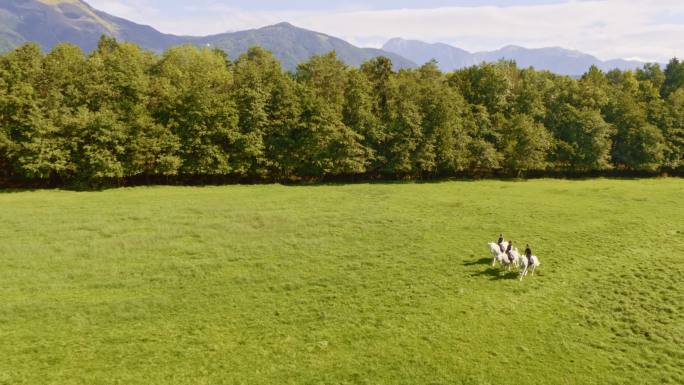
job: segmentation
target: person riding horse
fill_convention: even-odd
[[[500,234],[500,236],[497,242],[502,253],[504,252],[504,248],[503,244],[504,242],[504,238],[503,234]]]
[[[510,262],[511,260],[511,264],[514,260],[514,258],[512,253],[513,241],[509,241],[508,248],[506,249],[506,253],[509,259]]]
[[[528,260],[529,263],[531,263],[532,253],[532,251],[529,244],[527,244],[525,251],[525,255]]]

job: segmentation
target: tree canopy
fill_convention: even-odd
[[[674,58],[664,69],[653,63],[635,71],[602,71],[593,66],[579,79],[519,67],[510,61],[477,65],[451,73],[442,73],[435,62],[395,72],[388,58],[376,58],[357,68],[347,66],[333,53],[312,58],[289,74],[271,53],[256,46],[233,61],[220,51],[190,45],[175,47],[160,55],[103,36],[97,49],[88,55],[72,44],[62,44],[45,54],[34,44],[26,44],[0,57],[0,183],[50,182],[57,185],[105,183],[139,177],[206,177],[219,176],[272,181],[343,176],[406,178],[436,175],[443,176],[493,172],[515,175],[533,170],[584,173],[605,170],[684,170],[684,63]]]

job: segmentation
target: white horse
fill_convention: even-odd
[[[497,243],[491,242],[493,243],[489,243],[490,250],[494,257],[493,260],[492,266],[495,266],[498,261],[502,266],[506,267],[510,271],[512,266],[519,267],[519,263],[520,255],[517,249],[512,249],[511,252],[513,258],[512,262],[507,253],[501,251],[500,247]],[[504,242],[505,244],[505,250],[508,246],[508,242]]]
[[[520,261],[522,258],[517,248],[513,248],[511,251],[511,256],[509,257],[507,253],[502,253],[502,265],[506,267],[508,271],[511,271],[512,267],[520,268]]]
[[[493,266],[495,266],[500,254],[504,254],[505,253],[501,251],[501,249],[500,245],[495,242],[490,242],[488,245],[492,254],[494,258],[493,262]],[[503,248],[505,251],[508,246],[508,242],[503,242]]]
[[[492,266],[496,266],[496,262],[498,261],[503,264],[502,259],[503,259],[502,255],[506,255],[505,254],[501,252],[501,248],[498,246],[500,245],[495,242],[490,242],[489,245],[489,250],[492,254],[493,257],[494,255],[494,259],[492,262]],[[508,242],[504,242],[506,243],[506,247],[508,247]]]
[[[525,257],[519,258],[521,271],[520,274],[520,280],[522,281],[524,277],[526,277],[530,270],[533,276],[536,268],[540,266],[540,262],[538,257],[533,255],[530,259],[530,261]]]

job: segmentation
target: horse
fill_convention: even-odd
[[[494,267],[499,256],[499,254],[504,254],[501,250],[501,249],[500,245],[495,242],[490,242],[488,245],[492,254],[494,258],[492,266],[493,265]],[[505,251],[508,246],[508,242],[503,242],[502,244],[504,248]]]
[[[494,256],[494,260],[492,262],[492,266],[496,266],[496,262],[498,261],[502,264],[504,264],[503,259],[507,258],[506,254],[501,252],[501,249],[499,245],[495,242],[490,242],[489,245],[489,250],[492,254]],[[508,246],[508,242],[504,242],[507,248]]]
[[[521,257],[520,260],[521,264],[520,281],[522,281],[524,277],[526,277],[531,268],[532,275],[534,275],[536,268],[540,266],[540,262],[539,257],[532,255],[529,262],[526,257]]]
[[[507,253],[500,251],[500,247],[497,243],[491,242],[493,243],[489,243],[490,250],[494,256],[492,266],[496,266],[497,261],[503,266],[508,268],[509,272],[512,266],[519,266],[518,260],[520,259],[520,255],[517,249],[512,249],[511,252],[513,258],[512,262]],[[505,242],[507,249],[508,245],[508,242]]]
[[[503,258],[502,265],[507,267],[508,271],[511,271],[511,269],[514,265],[517,268],[521,267],[520,266],[520,261],[521,257],[519,252],[517,248],[513,248],[510,253],[512,257],[509,257],[507,253],[502,253]]]

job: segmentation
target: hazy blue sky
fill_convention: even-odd
[[[381,46],[388,38],[399,37],[449,43],[472,51],[496,49],[509,43],[530,47],[559,46],[591,53],[603,59],[622,57],[664,61],[674,56],[684,56],[684,0],[482,0],[424,0],[328,1],[240,0],[85,0],[93,6],[109,13],[152,26],[164,32],[177,34],[202,35],[255,28],[283,21],[343,38],[355,44],[363,46]]]

